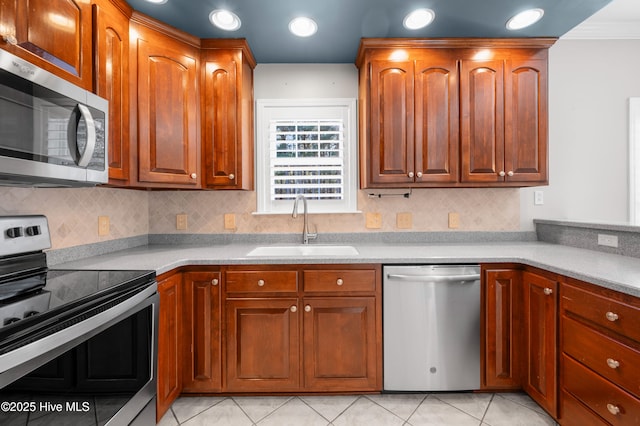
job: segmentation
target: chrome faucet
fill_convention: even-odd
[[[302,233],[303,240],[303,244],[308,244],[310,240],[315,240],[318,236],[317,232],[313,233],[309,232],[308,221],[308,209],[307,202],[306,198],[302,195],[298,195],[295,200],[294,203],[292,215],[293,218],[297,218],[298,214],[298,201],[301,199],[303,202],[303,215],[304,219],[303,228],[303,235]]]

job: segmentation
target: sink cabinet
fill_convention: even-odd
[[[228,267],[225,274],[226,346],[226,392],[293,392],[348,391],[361,392],[381,390],[382,379],[381,370],[381,269],[379,265],[342,265],[334,267],[308,265],[303,267],[290,266]]]

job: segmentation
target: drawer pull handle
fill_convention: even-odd
[[[261,279],[259,281],[258,279],[257,285],[261,287],[265,285],[265,281]]]
[[[309,312],[311,311],[311,307],[310,305],[306,305],[304,309],[306,311],[304,312]]]
[[[344,283],[343,279],[339,278],[338,278],[336,282],[336,283],[338,286],[342,286]]]
[[[617,369],[620,365],[619,361],[609,358],[606,361],[608,366],[613,369]]]
[[[605,315],[608,321],[614,322],[618,320],[619,318],[618,314],[608,311]]]
[[[613,404],[609,403],[607,405],[607,409],[611,414],[616,415],[620,414],[621,411],[619,407]]]
[[[545,295],[551,295],[553,293],[553,289],[549,288],[544,288],[543,292],[544,292]]]
[[[294,305],[290,307],[290,311],[294,313],[297,312],[297,307],[298,306]]]
[[[219,280],[217,279],[213,279],[211,283],[212,283],[213,286],[217,286],[219,282]]]

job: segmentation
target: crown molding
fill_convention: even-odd
[[[603,22],[591,24],[589,23],[583,23],[574,28],[560,37],[561,40],[570,39],[640,39],[640,23],[636,21],[616,22],[612,21],[610,22]]]

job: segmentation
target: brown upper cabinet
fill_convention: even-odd
[[[137,89],[135,99],[130,105],[136,112],[135,126],[137,133],[137,156],[137,172],[135,185],[147,187],[178,188],[200,188],[199,97],[198,73],[199,69],[199,39],[181,33],[135,12],[131,24],[132,33],[131,46],[131,75],[136,79]]]
[[[130,135],[129,102],[129,20],[132,10],[125,7],[117,6],[108,0],[94,1],[93,8],[94,78],[94,92],[109,101],[109,139],[108,143],[109,175],[109,183],[113,185],[125,185],[129,184],[130,168],[130,152],[129,147]]]
[[[555,39],[362,39],[356,63],[360,70],[359,84],[360,100],[360,175],[362,188],[469,186],[525,186],[547,184],[547,53]]]
[[[201,106],[203,113],[202,120],[203,128],[202,132],[204,181],[203,186],[214,189],[253,190],[253,69],[257,65],[246,41],[237,39],[225,40],[202,40],[202,102]]]
[[[79,86],[90,90],[93,84],[92,71],[92,16],[90,0],[0,0],[0,47]]]

